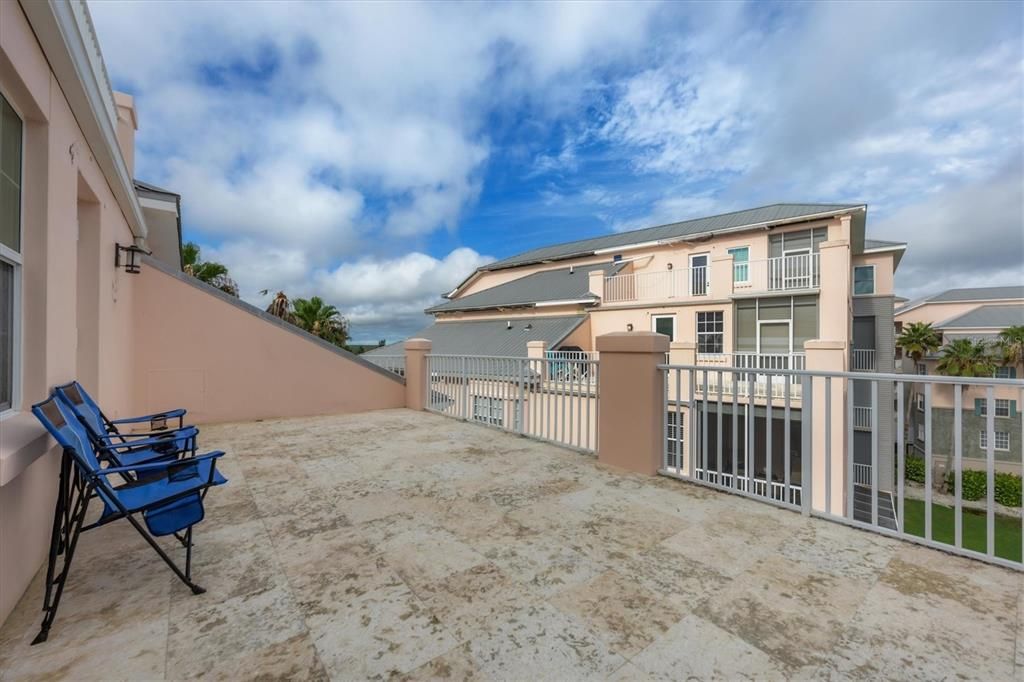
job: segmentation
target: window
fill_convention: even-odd
[[[925,438],[925,434],[924,425],[919,422],[916,426],[916,437],[918,441],[924,442]]]
[[[697,312],[697,353],[702,354],[720,354],[724,352],[724,330],[723,311]]]
[[[1002,367],[997,367],[994,374],[994,378],[1005,379],[1011,379],[1016,378],[1016,371],[1014,367],[1008,366],[1000,366]]]
[[[666,316],[652,316],[652,330],[657,333],[663,334],[669,337],[669,341],[675,341],[675,315],[668,315]]]
[[[18,395],[16,380],[19,364],[21,257],[21,193],[23,138],[23,128],[22,121],[4,96],[0,94],[0,412],[15,408]]]
[[[1013,416],[1014,408],[1010,399],[994,399],[995,407],[995,417],[1002,417],[1004,418]],[[980,398],[975,400],[975,412],[977,416],[987,416],[987,399]]]
[[[866,295],[875,293],[875,265],[869,265],[865,266],[854,266],[854,295]]]
[[[917,410],[923,412],[925,409],[925,400],[923,394],[919,393],[915,395],[916,406]]]
[[[927,369],[925,363],[916,363],[916,373],[919,375],[927,375]]]
[[[728,248],[727,252],[733,256],[733,265],[734,263],[733,273],[734,283],[749,283],[749,247],[745,247]]]
[[[502,399],[483,396],[473,396],[473,419],[488,424],[501,427],[504,426],[504,405],[505,401]]]
[[[666,443],[667,461],[668,468],[677,469],[681,467],[681,463],[680,458],[684,451],[684,428],[681,419],[683,415],[674,411],[667,411],[667,439]]]
[[[1007,451],[1010,449],[1010,443],[1009,432],[1001,431],[995,431],[994,450]],[[987,449],[987,434],[986,430],[979,431],[979,440],[980,448]]]

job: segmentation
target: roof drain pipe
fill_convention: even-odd
[[[512,328],[512,323],[510,320],[506,322],[507,326],[507,330],[511,330]]]

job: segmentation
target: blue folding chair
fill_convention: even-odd
[[[149,415],[113,420],[108,419],[91,395],[76,380],[54,389],[71,407],[85,426],[94,445],[101,448],[115,443],[130,444],[131,448],[108,452],[107,456],[115,466],[128,466],[163,459],[173,458],[195,452],[197,430],[193,427],[184,427],[183,420],[186,410],[180,409]],[[121,433],[119,426],[134,424],[141,424],[149,422],[149,430]],[[179,422],[177,428],[169,428],[168,421],[176,418]]]
[[[203,501],[208,489],[228,482],[216,469],[216,461],[225,453],[216,451],[197,456],[125,466],[102,466],[101,460],[115,460],[109,454],[132,446],[121,443],[99,446],[91,441],[85,426],[66,400],[57,394],[33,406],[32,412],[63,449],[58,491],[51,537],[43,610],[45,614],[40,631],[32,644],[44,642],[55,618],[80,533],[126,518],[181,581],[197,595],[206,591],[191,580],[192,528],[204,518]],[[185,567],[182,571],[153,538],[173,534],[186,549]],[[103,502],[103,511],[98,521],[83,525],[90,501],[97,497]],[[57,558],[64,556],[60,573],[56,572]]]

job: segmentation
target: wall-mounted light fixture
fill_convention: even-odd
[[[115,246],[115,268],[119,268],[123,266],[126,273],[136,274],[140,273],[140,254],[150,255],[150,253],[135,245],[123,246],[118,243]]]
[[[626,327],[626,329],[628,332],[632,332],[634,328],[634,327],[632,323],[628,323]]]
[[[673,265],[670,261],[668,264],[667,262],[667,270],[671,271],[673,269]]]

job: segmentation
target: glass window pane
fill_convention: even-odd
[[[756,350],[756,310],[752,307],[741,307],[737,306],[735,318],[736,336],[736,350],[751,352]]]
[[[674,318],[668,317],[655,318],[655,332],[663,334],[669,337],[670,341],[674,341],[674,336],[673,332],[674,326]]]
[[[789,324],[762,324],[760,327],[760,352],[766,354],[781,354],[789,352]]]
[[[20,253],[20,220],[21,198],[20,194],[22,155],[22,122],[6,100],[0,95],[0,243]]]
[[[0,260],[0,411],[12,407],[13,388],[14,312],[14,267],[9,263]]]
[[[784,251],[788,252],[798,250],[810,250],[812,245],[811,232],[808,230],[796,231],[798,232],[785,233],[783,237],[784,241]]]
[[[858,266],[854,268],[854,294],[874,294],[874,266]]]
[[[818,307],[815,301],[810,306],[805,303],[795,303],[793,313],[793,318],[794,350],[799,351],[803,350],[805,341],[818,339]]]

